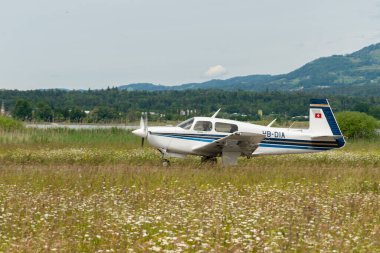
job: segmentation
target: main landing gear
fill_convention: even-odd
[[[167,159],[162,159],[161,162],[162,162],[162,166],[165,167],[169,167],[170,165],[170,161]]]
[[[170,165],[170,161],[164,157],[167,157],[167,154],[166,149],[160,148],[158,150],[161,154],[161,163],[163,167],[169,167]]]

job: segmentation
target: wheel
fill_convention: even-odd
[[[170,165],[170,161],[166,159],[163,159],[162,162],[163,167],[169,167]]]

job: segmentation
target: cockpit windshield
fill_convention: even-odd
[[[189,130],[193,124],[194,120],[194,118],[191,118],[183,122],[176,126],[178,127]]]

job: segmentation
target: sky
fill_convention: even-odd
[[[97,89],[134,83],[147,82],[168,85],[173,85],[256,74],[280,74],[289,72],[312,60],[325,56],[351,53],[371,44],[380,43],[380,0],[264,0],[103,0],[0,0],[0,89],[36,89],[57,88],[80,89]]]

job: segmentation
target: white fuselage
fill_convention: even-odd
[[[337,142],[322,137],[318,139],[312,138],[311,134],[308,129],[277,128],[258,125],[242,122],[217,118],[203,117],[195,117],[191,126],[187,129],[178,126],[152,127],[147,127],[147,140],[152,146],[167,154],[175,156],[188,155],[196,155],[207,156],[208,154],[204,152],[201,153],[192,151],[197,147],[213,142],[226,136],[232,133],[223,129],[218,131],[216,125],[221,124],[229,124],[238,126],[235,131],[259,134],[264,134],[266,137],[259,143],[257,148],[250,156],[265,155],[288,154],[318,152],[341,147]],[[195,127],[198,121],[203,122],[207,121],[212,123],[212,127],[206,131],[199,130]]]

